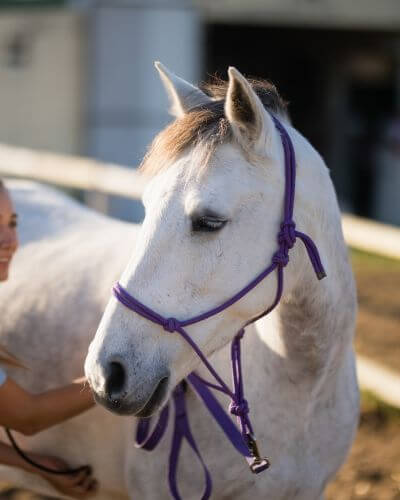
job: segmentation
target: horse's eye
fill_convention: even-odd
[[[192,232],[214,232],[220,230],[226,224],[227,220],[218,217],[208,216],[202,216],[192,220]]]

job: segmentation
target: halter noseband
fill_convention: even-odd
[[[216,381],[212,383],[204,379],[194,372],[188,375],[187,380],[206,406],[233,445],[248,461],[251,471],[255,473],[261,472],[269,467],[269,460],[260,456],[254,436],[253,429],[248,415],[249,411],[248,403],[244,397],[243,380],[241,369],[241,358],[240,341],[244,334],[244,328],[273,310],[279,302],[283,291],[283,268],[289,263],[289,251],[294,245],[298,237],[302,240],[318,279],[323,279],[326,275],[316,247],[311,238],[296,229],[293,217],[296,165],[294,149],[289,135],[278,119],[272,116],[276,127],[280,134],[284,152],[285,174],[284,216],[278,235],[278,249],[273,256],[271,264],[245,287],[224,303],[206,312],[186,320],[179,320],[173,317],[165,318],[133,297],[117,282],[113,288],[113,294],[119,302],[141,316],[163,327],[167,332],[180,334],[196,353]],[[202,352],[185,330],[187,326],[197,323],[218,314],[238,301],[275,270],[277,271],[278,284],[275,298],[271,306],[264,312],[248,321],[236,335],[231,345],[231,354],[233,385],[233,392],[223,381]],[[212,484],[210,474],[200,454],[190,429],[185,406],[185,392],[186,384],[184,380],[173,390],[173,398],[175,406],[175,423],[169,463],[169,484],[171,493],[175,500],[180,500],[176,477],[179,453],[182,441],[186,439],[202,465],[205,478],[205,489],[201,498],[207,500],[211,494]],[[162,410],[157,424],[150,435],[150,419],[140,419],[137,430],[136,445],[147,450],[154,449],[166,430],[169,414],[168,403]],[[212,388],[231,397],[230,413],[236,416],[240,427],[240,432],[209,389]]]

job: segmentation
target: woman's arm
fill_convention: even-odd
[[[35,395],[26,391],[9,377],[0,387],[0,425],[13,429],[27,435],[32,435],[81,413],[93,406],[94,402],[92,394],[87,384],[85,378],[77,379],[73,383],[66,386]]]

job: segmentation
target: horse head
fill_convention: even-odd
[[[177,77],[160,64],[155,63],[168,93],[176,119],[156,137],[140,168],[151,177],[143,197],[145,216],[132,257],[119,281],[128,293],[160,315],[185,320],[216,307],[241,289],[270,263],[277,248],[277,239],[283,212],[285,177],[282,146],[272,115],[285,119],[285,108],[273,85],[248,81],[234,68],[229,68],[229,81],[210,88],[207,93]],[[163,327],[129,310],[113,297],[109,302],[88,353],[85,365],[86,374],[98,402],[117,413],[148,417],[166,402],[175,386],[201,364],[197,354],[174,329],[174,325]],[[223,348],[247,322],[267,309],[276,297],[277,278],[274,272],[243,298],[221,312],[186,328],[190,337],[207,357]],[[290,272],[284,284],[289,289],[296,273]],[[299,258],[296,251],[292,260]]]

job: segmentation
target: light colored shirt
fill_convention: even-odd
[[[6,381],[7,377],[6,371],[0,366],[0,386]]]

